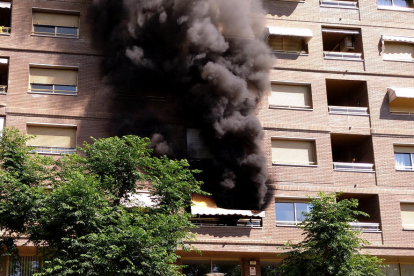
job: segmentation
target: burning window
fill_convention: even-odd
[[[307,199],[301,200],[291,200],[277,199],[275,203],[276,221],[276,225],[285,225],[296,226],[303,222],[305,219],[304,213],[309,213],[312,206]]]
[[[280,83],[272,82],[271,86],[272,90],[269,96],[269,107],[273,108],[277,108],[279,107],[283,108],[302,109],[312,109],[311,93],[309,84],[300,84]]]
[[[414,37],[404,37],[396,36],[382,35],[383,51],[383,60],[409,61],[414,61]]]
[[[333,59],[362,60],[362,55],[363,51],[362,46],[362,38],[359,30],[353,29],[339,29],[322,27],[322,31],[323,49],[325,59]]]
[[[30,83],[29,92],[34,93],[47,93],[65,95],[77,95],[77,87],[78,71],[73,69],[39,67],[30,66]]]
[[[11,2],[9,1],[0,1],[0,35],[6,35],[10,34],[11,28]]]
[[[315,141],[313,140],[284,139],[278,138],[273,138],[271,142],[272,144],[272,163],[275,164],[301,165],[316,165]]]
[[[276,27],[268,27],[268,37],[267,39],[269,47],[275,52],[294,53],[299,54],[308,53],[308,43],[312,37],[312,33],[311,30],[305,29],[286,28]]]
[[[27,144],[29,146],[34,147],[34,152],[45,154],[51,154],[74,153],[76,150],[76,127],[72,126],[40,125],[27,125],[27,133],[31,135],[37,135],[34,139],[28,141]]]
[[[0,58],[0,93],[6,93],[8,89],[8,71],[9,65],[8,67],[9,60],[6,58]]]
[[[32,27],[32,33],[38,35],[50,36],[57,37],[70,37],[75,38],[79,37],[79,14],[63,14],[51,13],[41,10],[43,11],[33,11],[33,15],[32,18],[33,22]]]

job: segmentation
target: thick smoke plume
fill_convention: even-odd
[[[113,108],[118,117],[117,135],[139,131],[131,131],[131,129],[146,129],[148,137],[157,132],[163,135],[154,135],[154,143],[162,153],[172,153],[164,139],[170,144],[171,140],[167,132],[153,127],[160,125],[163,110],[149,110],[145,100],[132,100],[131,96],[166,95],[173,95],[175,108],[183,117],[185,123],[200,129],[202,138],[210,148],[214,156],[211,166],[206,169],[206,189],[212,193],[219,205],[230,208],[261,209],[267,189],[265,184],[267,177],[266,160],[261,149],[262,127],[255,114],[257,105],[269,87],[268,73],[274,62],[266,45],[263,41],[264,27],[262,17],[264,13],[258,0],[95,0],[93,8],[94,32],[98,46],[102,48],[105,55],[102,67],[104,78],[112,87],[115,93]]]

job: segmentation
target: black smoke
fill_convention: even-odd
[[[102,68],[104,79],[113,89],[112,110],[116,115],[116,135],[134,133],[150,137],[155,134],[153,141],[155,147],[159,152],[174,155],[174,150],[169,148],[171,132],[163,130],[159,123],[169,119],[163,117],[167,112],[153,107],[149,109],[148,97],[153,97],[152,107],[166,95],[174,95],[170,104],[177,117],[182,116],[184,123],[200,129],[202,137],[215,157],[204,172],[207,190],[213,193],[219,205],[230,208],[261,209],[267,189],[265,184],[267,177],[266,160],[261,149],[263,133],[261,125],[255,114],[257,105],[269,87],[268,73],[274,61],[263,39],[264,30],[263,17],[264,12],[258,0],[95,0],[92,9],[95,41],[104,53]]]

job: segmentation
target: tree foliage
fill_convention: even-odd
[[[186,160],[171,160],[166,157],[157,158],[152,156],[148,138],[130,136],[93,140],[93,144],[85,144],[80,150],[82,154],[73,154],[55,158],[33,154],[25,143],[33,137],[21,134],[15,129],[5,129],[0,141],[0,227],[3,232],[0,242],[3,249],[2,255],[17,259],[18,255],[17,241],[21,238],[28,239],[27,244],[35,245],[45,260],[43,269],[39,276],[59,275],[64,276],[108,276],[163,275],[167,276],[180,275],[179,271],[173,263],[177,260],[176,247],[188,248],[183,241],[195,238],[188,231],[192,226],[188,219],[190,215],[183,211],[191,205],[191,193],[203,193]],[[143,189],[143,183],[151,183],[150,187],[155,205],[151,207],[131,207],[133,196]]]
[[[356,222],[356,216],[368,216],[368,214],[357,210],[358,202],[356,199],[337,201],[339,194],[331,194],[327,195],[320,193],[318,198],[314,198],[311,203],[312,207],[309,213],[304,213],[305,219],[300,227],[304,230],[305,239],[301,242],[295,245],[287,244],[288,253],[281,254],[284,258],[281,265],[277,268],[278,275],[287,276],[366,276],[373,276],[382,275],[380,268],[380,264],[382,260],[359,252],[364,245],[369,243],[360,237],[361,232],[350,228],[350,222]]]

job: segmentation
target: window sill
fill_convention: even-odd
[[[287,107],[279,106],[269,105],[269,109],[276,109],[291,110],[308,111],[313,111],[313,108],[308,108],[292,107]]]
[[[380,10],[398,11],[409,12],[414,12],[414,9],[412,8],[395,7],[391,6],[377,6],[377,9]]]
[[[413,170],[405,169],[396,169],[396,171],[403,172],[414,172],[414,168]]]
[[[326,8],[330,8],[345,9],[355,10],[359,10],[359,7],[351,7],[341,6],[327,5],[321,4],[320,7]]]
[[[355,116],[359,116],[368,117],[371,115],[367,114],[358,114],[348,113],[342,112],[344,113],[336,112],[329,112],[329,115],[340,115]]]
[[[0,95],[7,95],[7,92],[0,92]]]
[[[279,227],[286,227],[295,228],[299,228],[299,225],[294,225],[284,224],[280,224],[276,223],[276,226]]]
[[[79,95],[77,93],[75,94],[63,94],[59,93],[45,92],[38,92],[28,91],[28,94],[39,94],[52,95],[67,96],[75,96]]]
[[[10,33],[0,33],[0,35],[9,36],[10,36]]]
[[[403,231],[414,231],[414,228],[404,228],[403,226]]]
[[[307,53],[300,53],[288,52],[276,51],[272,51],[274,55],[275,54],[291,55],[296,56],[309,56],[309,54]]]
[[[405,113],[400,113],[394,112],[390,112],[391,115],[404,116],[410,116],[414,115],[414,113],[407,113],[409,112]]]
[[[301,167],[310,167],[315,168],[319,166],[317,165],[313,165],[299,164],[283,163],[272,163],[273,166],[286,166]]]
[[[409,60],[399,59],[395,59],[383,58],[384,61],[389,61],[400,62],[404,62],[413,63],[414,61],[414,59]]]
[[[31,36],[36,37],[45,37],[58,38],[73,39],[79,39],[79,37],[73,37],[59,36],[49,35],[35,34],[31,34]]]

